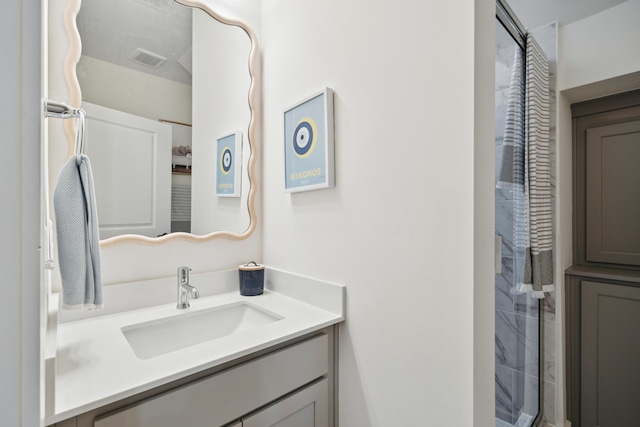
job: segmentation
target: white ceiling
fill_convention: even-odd
[[[534,30],[552,22],[557,22],[560,26],[568,24],[588,17],[625,2],[626,0],[506,0],[507,3],[524,26],[529,30]]]
[[[187,84],[191,85],[191,76],[178,61],[190,51],[192,44],[192,10],[170,0],[83,0],[77,19],[77,23],[82,42],[82,54],[105,61]],[[138,47],[167,58],[168,59],[163,65],[156,69],[133,62],[128,58]]]

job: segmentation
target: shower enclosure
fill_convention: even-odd
[[[529,294],[518,292],[517,277],[522,268],[523,254],[516,249],[516,241],[518,233],[514,226],[517,216],[522,214],[520,195],[517,190],[499,185],[499,175],[509,171],[509,165],[504,165],[503,160],[512,156],[506,152],[524,146],[524,137],[511,129],[509,122],[524,120],[524,88],[521,83],[524,79],[525,68],[524,59],[524,41],[506,12],[507,17],[498,15],[496,22],[495,74],[495,150],[496,172],[495,207],[495,235],[501,249],[501,263],[495,277],[495,407],[496,427],[530,427],[538,421],[540,404],[540,354],[539,350],[540,324],[540,301]],[[515,164],[511,173],[517,173]]]

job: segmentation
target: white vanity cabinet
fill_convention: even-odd
[[[214,372],[208,371],[131,397],[58,423],[55,427],[173,427],[178,426],[201,427],[264,427],[268,426],[287,427],[333,427],[336,416],[334,412],[335,356],[335,325],[302,338],[285,343],[226,364]]]
[[[323,379],[288,397],[252,415],[242,418],[242,427],[324,427],[329,426],[328,409],[328,379]]]

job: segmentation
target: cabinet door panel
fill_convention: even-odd
[[[640,120],[591,128],[586,131],[586,251],[587,261],[636,265],[640,265],[640,223],[637,219],[640,215],[640,167]]]
[[[243,419],[243,427],[328,427],[328,381],[324,379],[271,406],[252,416]]]
[[[87,111],[85,151],[91,158],[101,238],[107,238],[125,234],[138,234],[150,237],[154,237],[171,231],[171,126],[167,124],[101,106],[83,102],[82,106]]]
[[[636,425],[640,419],[640,362],[640,298],[640,288],[635,287],[583,281],[581,315],[582,319],[581,384],[581,418],[583,427],[623,427]]]

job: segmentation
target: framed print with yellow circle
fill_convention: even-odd
[[[285,176],[285,192],[297,192],[321,189],[334,187],[334,135],[333,112],[333,92],[329,87],[319,92],[298,103],[284,112]]]
[[[216,153],[217,157],[216,162],[216,195],[220,197],[240,197],[241,193],[241,175],[242,161],[241,157],[242,149],[242,133],[238,131],[217,139]]]

